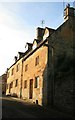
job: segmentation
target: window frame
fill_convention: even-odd
[[[34,88],[39,88],[39,82],[40,78],[41,77],[37,76],[35,78]]]
[[[28,69],[28,64],[26,64],[25,67],[25,73]]]
[[[10,88],[13,88],[13,82],[10,83]]]
[[[35,65],[36,67],[39,63],[39,57],[38,55],[35,59]]]
[[[14,73],[14,68],[12,68],[11,75],[15,74]]]
[[[8,89],[8,84],[6,84],[6,89]]]
[[[16,79],[15,83],[15,87],[19,86],[18,85],[18,79]]]
[[[7,73],[7,78],[9,78],[10,74],[10,72]]]

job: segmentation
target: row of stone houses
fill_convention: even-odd
[[[51,106],[55,106],[62,109],[70,111],[73,111],[74,107],[73,109],[74,100],[73,102],[74,96],[74,91],[73,87],[74,83],[74,60],[75,58],[73,52],[74,54],[75,38],[75,10],[73,7],[67,6],[66,7],[65,11],[64,9],[65,14],[64,18],[65,20],[66,21],[55,30],[51,28],[46,27],[44,28],[37,28],[37,38],[33,40],[33,43],[27,43],[27,47],[28,47],[27,51],[25,53],[19,52],[18,51],[18,56],[19,57],[15,56],[15,62],[9,69],[8,67],[7,76],[7,84],[6,95],[10,95],[19,97],[21,98],[30,100],[30,101],[40,105]]]
[[[18,52],[18,59],[15,55],[15,62],[8,70],[7,88],[6,95],[8,94],[15,95],[19,97],[22,97],[24,99],[31,99],[31,101],[36,103],[37,100],[38,104],[42,105],[42,98],[43,82],[43,76],[45,68],[47,64],[48,59],[47,55],[48,57],[48,48],[45,46],[44,45],[48,43],[48,40],[45,40],[45,37],[49,36],[51,34],[56,30],[46,27],[45,29],[41,28],[38,27],[37,30],[37,39],[34,39],[33,43],[31,44],[32,43],[27,43],[28,48],[26,52],[24,53]],[[46,78],[47,80],[47,72],[45,76]],[[47,36],[46,35],[47,33]]]

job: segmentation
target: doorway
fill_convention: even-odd
[[[33,97],[33,79],[30,79],[30,83],[29,87],[30,85],[29,92],[29,99],[32,99]]]

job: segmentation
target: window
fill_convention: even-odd
[[[10,83],[10,88],[14,87],[13,86],[13,82]]]
[[[18,79],[16,79],[15,86],[16,88],[18,85]]]
[[[27,88],[27,80],[25,80],[24,83],[24,88]]]
[[[9,78],[10,72],[7,73],[7,78]]]
[[[29,64],[25,65],[25,71],[29,70],[28,69],[28,65]]]
[[[37,56],[35,60],[35,66],[39,64],[39,56]]]
[[[8,89],[8,84],[6,84],[6,89]]]
[[[11,75],[15,74],[14,73],[14,67],[11,72]]]
[[[20,64],[17,64],[16,68],[16,72],[20,71],[19,70]]]
[[[37,47],[37,43],[38,42],[34,41],[33,46],[33,50]]]
[[[34,87],[37,88],[39,88],[39,76],[38,76],[36,77],[35,78],[35,83]]]
[[[74,11],[74,17],[75,15],[75,9]]]

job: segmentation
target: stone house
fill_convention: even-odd
[[[33,40],[33,43],[26,43],[27,51],[24,53],[18,52],[18,57],[15,56],[15,63],[9,68],[8,69],[7,82],[7,86],[6,95],[8,95],[8,94],[12,96],[22,97],[23,99],[27,99],[31,100],[31,101],[36,103],[37,100],[38,104],[42,105],[42,91],[43,87],[42,89],[43,76],[42,78],[44,70],[47,63],[47,60],[48,48],[43,45],[48,42],[46,41],[48,40],[44,40],[43,38],[44,34],[46,38],[47,37],[53,33],[56,30],[46,27],[45,29],[41,28],[38,27],[37,30],[37,38]],[[44,79],[47,79],[47,76],[45,75],[46,78]],[[47,33],[47,36],[46,35]]]
[[[61,109],[65,111],[68,111],[73,113],[73,110],[75,110],[74,105],[75,95],[74,88],[75,82],[74,78],[75,76],[74,72],[75,70],[75,62],[74,64],[75,58],[74,52],[75,50],[75,9],[69,6],[68,5],[64,11],[66,13],[64,17],[65,21],[62,25],[57,28],[56,30],[48,39],[49,44],[48,49],[49,53],[48,62],[48,104],[52,106],[54,106]]]
[[[65,13],[64,20],[65,18],[65,22],[61,25],[55,30],[47,27],[43,28],[37,28],[37,38],[33,40],[33,43],[27,43],[27,47],[28,47],[27,51],[24,53],[20,53],[19,51],[19,59],[16,59],[15,63],[8,69],[8,73],[7,86],[6,95],[11,94],[11,95],[15,94],[19,97],[22,97],[23,99],[27,99],[37,104],[42,105],[54,107],[54,106],[62,109],[66,111],[73,111],[74,107],[73,109],[74,100],[73,102],[74,94],[74,87],[73,89],[74,83],[74,61],[75,57],[74,54],[74,50],[75,42],[74,44],[75,36],[75,9],[69,6],[68,5],[64,11]]]
[[[22,58],[23,54],[19,53],[18,52],[18,56],[19,57],[15,56],[15,62],[9,69],[8,67],[7,74],[7,82],[6,95],[8,95],[20,97],[21,95],[21,79],[22,75],[21,77],[22,73]]]

